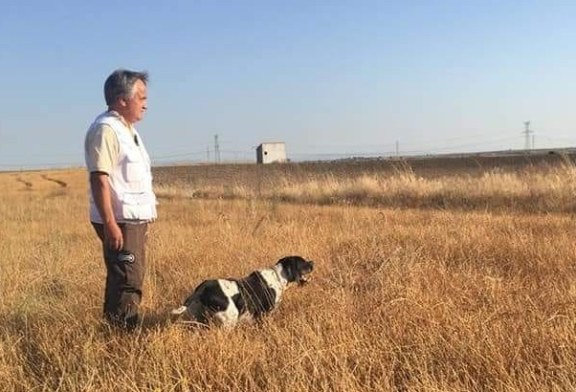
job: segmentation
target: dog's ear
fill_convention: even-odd
[[[297,282],[302,280],[302,275],[306,274],[311,272],[313,268],[313,262],[308,262],[303,258],[299,256],[289,256],[281,259],[277,262],[282,265],[282,267],[285,272],[286,278],[289,282]]]
[[[283,270],[286,278],[288,282],[294,282],[300,280],[300,275],[296,267],[297,260],[297,256],[288,256],[290,257],[285,257],[279,260],[277,264],[281,264]]]

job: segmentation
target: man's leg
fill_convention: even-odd
[[[130,329],[136,327],[138,323],[138,310],[141,300],[143,283],[145,271],[145,247],[147,224],[120,224],[124,241],[124,247],[120,252],[109,249],[103,244],[105,262],[107,271],[104,304],[104,315],[111,323]],[[104,234],[103,225],[93,224],[98,235],[104,244]]]

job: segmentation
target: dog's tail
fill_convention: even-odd
[[[173,309],[171,313],[176,316],[184,315],[191,321],[196,321],[202,323],[206,322],[205,309],[202,303],[202,298],[203,294],[206,290],[211,284],[213,285],[215,281],[205,281],[200,284],[188,298],[184,301],[183,305],[175,309]]]
[[[206,323],[204,312],[204,308],[200,301],[194,300],[192,301],[188,301],[183,305],[171,311],[171,314],[178,317],[183,315],[184,318],[190,321],[194,321],[202,323]]]
[[[187,308],[186,306],[180,306],[180,307],[171,311],[171,314],[176,315],[180,315],[186,312]]]

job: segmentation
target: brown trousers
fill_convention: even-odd
[[[119,224],[123,235],[124,246],[121,251],[112,250],[107,247],[104,240],[104,225],[96,223],[92,224],[103,245],[103,253],[107,272],[104,299],[104,316],[111,324],[120,326],[129,329],[136,327],[138,323],[138,310],[142,296],[142,289],[145,272],[145,250],[147,227],[147,223],[133,224],[125,223]]]

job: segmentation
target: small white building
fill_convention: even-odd
[[[285,142],[270,142],[268,143],[263,143],[258,146],[256,150],[257,156],[257,164],[265,164],[279,162],[287,162],[286,149]]]

